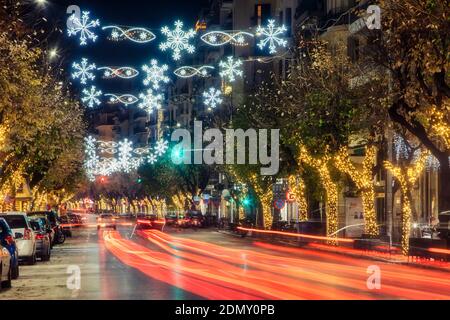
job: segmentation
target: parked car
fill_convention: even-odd
[[[10,288],[11,286],[12,274],[12,259],[8,249],[0,245],[0,282],[1,288]]]
[[[51,244],[51,248],[53,247],[55,240],[55,232],[50,221],[45,213],[33,212],[31,213],[27,213],[27,216],[32,220],[39,219],[43,223],[46,231],[50,239]]]
[[[99,230],[102,228],[111,228],[115,230],[116,230],[117,226],[116,225],[116,218],[111,214],[107,214],[101,214],[97,219],[97,230]]]
[[[450,211],[447,211],[439,213],[439,223],[437,227],[437,231],[439,232],[439,237],[442,239],[450,239]]]
[[[61,231],[60,232],[61,236],[65,238],[64,239],[67,237],[72,237],[72,231],[71,220],[66,216],[62,216],[58,218],[58,223]]]
[[[64,243],[66,235],[64,233],[63,229],[58,220],[57,214],[55,212],[51,211],[38,211],[36,212],[31,212],[27,213],[28,216],[35,217],[46,217],[49,221],[54,232],[53,245],[56,244],[60,244]]]
[[[46,231],[45,226],[40,218],[36,219],[29,220],[35,234],[36,242],[36,252],[37,256],[43,261],[49,261],[51,254],[51,243],[49,235]]]
[[[12,268],[12,279],[16,280],[19,276],[19,257],[18,250],[16,242],[14,238],[14,234],[4,218],[0,218],[0,246],[2,246],[8,250],[11,256]]]
[[[15,238],[18,249],[19,257],[20,260],[25,260],[28,264],[33,265],[36,263],[36,242],[35,235],[33,231],[28,218],[25,213],[17,212],[12,212],[8,213],[4,213],[0,214],[0,217],[4,218],[12,230]]]

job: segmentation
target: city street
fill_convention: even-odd
[[[450,299],[450,282],[448,273],[348,257],[341,255],[255,242],[250,239],[220,233],[214,230],[168,229],[163,232],[152,230],[139,231],[130,239],[132,226],[122,226],[116,231],[108,230],[97,232],[96,228],[79,228],[74,233],[74,237],[67,240],[65,244],[54,248],[51,262],[40,262],[34,266],[22,266],[20,279],[13,282],[13,289],[0,291],[0,299],[172,299],[176,300],[191,299]],[[70,266],[79,266],[81,273],[81,290],[68,290],[66,283],[69,276],[66,269]],[[367,267],[377,265],[381,271],[381,289],[367,289]]]

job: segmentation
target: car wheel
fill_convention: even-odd
[[[28,265],[35,265],[36,263],[36,253],[35,253],[30,257],[28,259]]]
[[[10,263],[10,266],[8,274],[8,280],[2,282],[1,285],[2,288],[11,288],[12,272],[12,266]]]
[[[63,233],[65,232],[60,232],[59,236],[58,237],[58,244],[63,244],[65,242],[66,238],[65,234]]]
[[[17,265],[13,268],[12,275],[12,279],[15,280],[19,278],[19,265],[17,262]]]
[[[42,255],[42,259],[41,257],[42,261],[48,261],[50,260],[50,256],[51,254],[50,249],[48,249],[47,254],[43,256]]]

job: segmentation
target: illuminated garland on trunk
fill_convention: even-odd
[[[373,169],[376,164],[376,148],[372,146],[366,149],[366,156],[363,162],[363,167],[362,172],[356,169],[350,159],[346,148],[342,148],[339,152],[334,163],[338,170],[349,175],[361,192],[365,223],[365,233],[374,236],[379,235],[379,230],[377,222],[377,217],[375,209],[375,193],[373,179]]]
[[[399,181],[402,194],[402,251],[404,255],[409,255],[409,241],[411,226],[411,217],[412,213],[411,204],[411,193],[414,187],[414,186],[425,167],[427,159],[429,155],[429,151],[425,151],[421,153],[420,157],[416,163],[408,168],[396,166],[388,161],[384,161],[385,168],[390,171],[395,178]]]
[[[308,219],[308,207],[305,195],[305,189],[306,187],[302,179],[298,178],[294,175],[290,175],[288,179],[289,183],[289,187],[295,198],[296,203],[298,204],[299,216],[299,221],[307,221]]]
[[[326,221],[327,237],[337,237],[338,227],[338,191],[336,183],[333,182],[328,165],[331,159],[331,158],[328,154],[324,156],[320,159],[316,159],[310,156],[310,155],[306,148],[302,147],[299,155],[298,160],[299,164],[305,164],[313,168],[318,171],[322,183],[326,194]],[[329,241],[329,243],[333,245],[337,245],[337,241]]]

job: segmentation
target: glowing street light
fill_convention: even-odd
[[[46,5],[48,1],[46,0],[34,0],[35,3],[40,6],[44,6]]]
[[[50,50],[48,54],[49,55],[49,59],[52,60],[56,58],[57,56],[58,58],[58,50],[55,48],[54,48]]]

